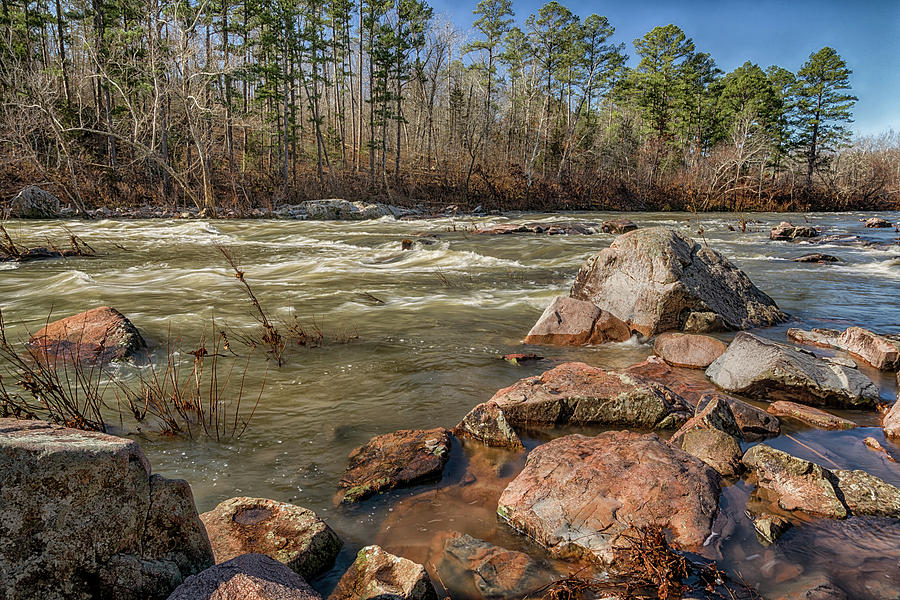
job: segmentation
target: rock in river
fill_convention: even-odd
[[[694,334],[683,334],[671,332],[661,334],[654,340],[654,352],[669,364],[677,367],[696,368],[704,369],[722,354],[724,353],[727,347],[725,343],[712,337]]]
[[[398,487],[405,487],[439,479],[449,458],[451,443],[451,432],[444,427],[427,430],[403,430],[374,437],[366,444],[355,449],[349,456],[349,464],[339,484],[339,500],[343,503],[357,502],[375,494]]]
[[[499,500],[498,514],[518,530],[526,533],[558,557],[583,557],[609,564],[614,558],[615,549],[628,542],[618,536],[630,526],[659,526],[669,530],[675,542],[685,549],[698,549],[708,537],[718,509],[720,478],[716,472],[698,459],[661,441],[655,434],[641,434],[624,431],[609,431],[593,437],[569,435],[539,446],[530,453],[523,471],[505,489]]]
[[[0,588],[7,599],[78,600],[113,598],[120,600],[165,599],[186,577],[213,565],[213,554],[187,482],[151,475],[150,465],[136,442],[108,435],[58,427],[39,421],[0,420]]]
[[[893,404],[884,416],[882,423],[886,436],[892,438],[900,438],[900,393],[898,393],[897,401]]]
[[[818,230],[810,226],[805,225],[795,226],[787,222],[782,222],[777,226],[772,228],[770,232],[770,239],[778,241],[792,241],[801,238],[807,238],[816,237],[820,235]]]
[[[888,220],[878,217],[873,217],[865,220],[865,227],[870,228],[888,228],[893,227],[893,224]]]
[[[738,475],[742,471],[741,458],[743,453],[738,442],[742,434],[735,420],[730,406],[724,397],[716,397],[711,400],[675,433],[670,440],[670,444],[698,458],[724,476],[729,477]]]
[[[215,555],[216,563],[221,563],[246,553],[265,554],[285,564],[302,576],[308,579],[330,568],[342,546],[342,542],[326,523],[311,510],[290,504],[262,498],[236,497],[222,502],[214,510],[199,515],[206,528]]]
[[[832,430],[851,429],[857,427],[856,423],[842,418],[822,410],[788,401],[777,401],[770,404],[767,410],[771,414],[783,417],[790,417],[817,428]]]
[[[832,255],[820,253],[811,253],[813,254],[808,254],[792,259],[792,262],[805,263],[827,264],[840,262],[839,258]]]
[[[618,235],[638,229],[638,226],[628,219],[618,218],[619,219],[614,219],[603,221],[601,228],[604,233],[608,233]]]
[[[73,360],[88,362],[103,362],[134,359],[146,350],[146,344],[136,327],[121,313],[113,308],[103,306],[52,322],[32,336],[30,344],[38,358]]]
[[[520,439],[507,420],[502,410],[496,402],[490,401],[478,405],[469,412],[453,431],[459,437],[471,438],[489,446],[509,448],[515,450],[523,450],[524,447]]]
[[[873,407],[879,398],[878,389],[870,379],[856,369],[822,360],[803,350],[767,340],[746,332],[737,334],[725,353],[712,363],[706,372],[713,383],[727,391],[769,401],[788,400],[811,405],[841,407]]]
[[[549,305],[524,339],[525,344],[541,344],[567,346],[574,345],[597,344],[607,342],[620,342],[629,340],[632,334],[628,326],[622,321],[608,312],[603,311],[590,302],[584,301],[558,295]]]
[[[617,237],[610,246],[587,260],[578,273],[570,294],[574,298],[587,301],[625,321],[630,329],[648,337],[667,330],[690,330],[701,333],[720,327],[736,330],[780,323],[787,318],[773,300],[757,288],[744,273],[718,252],[700,245],[676,231],[661,226],[629,232]]]
[[[900,335],[881,334],[859,327],[850,327],[842,332],[830,329],[813,329],[809,331],[793,328],[789,329],[787,334],[788,338],[799,343],[818,347],[838,349],[849,353],[855,358],[879,370],[897,371],[900,367]]]
[[[328,600],[437,600],[437,596],[428,574],[423,566],[407,559],[390,554],[377,545],[363,547],[357,555],[356,559],[343,576],[334,591]]]
[[[245,554],[210,568],[197,575],[190,577],[174,591],[168,600],[321,600],[321,596],[316,592],[298,575],[286,566],[268,556],[260,554]]]
[[[563,364],[539,376],[522,379],[510,387],[499,390],[491,399],[501,408],[507,421],[513,425],[542,424],[553,425],[568,424],[599,424],[653,428],[676,427],[688,418],[689,408],[681,397],[664,386],[627,373],[607,371],[581,363],[574,362]]]

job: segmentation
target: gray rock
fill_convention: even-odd
[[[437,596],[429,577],[423,566],[407,559],[390,554],[378,546],[372,545],[360,550],[355,561],[340,580],[333,593],[329,596],[329,600],[437,600]]]
[[[489,446],[509,448],[515,450],[523,450],[524,446],[516,433],[507,420],[502,410],[496,402],[487,402],[478,405],[469,412],[453,431],[455,435],[476,440]]]
[[[286,566],[268,556],[260,554],[244,554],[228,561],[214,566],[197,575],[191,576],[172,593],[168,600],[321,600],[321,596],[316,592],[298,575]]]
[[[149,463],[135,442],[105,434],[62,428],[42,422],[0,419],[0,588],[5,589],[5,599],[78,600],[96,598],[130,600],[163,599],[187,576],[213,565],[213,553],[186,482],[151,475]]]
[[[842,495],[842,499],[852,514],[860,516],[871,516],[900,517],[900,489],[862,470],[833,470],[833,474],[837,479],[837,486]]]
[[[737,334],[725,353],[712,363],[706,372],[711,381],[721,388],[727,391],[769,401],[786,400],[817,406],[850,407],[870,407],[875,405],[879,398],[878,389],[870,379],[856,369],[830,363],[797,348],[780,344],[745,332]]]
[[[687,323],[705,322],[706,326],[691,325],[695,329],[707,330],[719,317],[726,328],[736,330],[773,324],[785,321],[786,317],[771,298],[758,289],[745,274],[720,253],[701,245],[673,230],[661,226],[629,232],[617,237],[610,246],[587,260],[578,273],[570,295],[574,298],[587,301],[625,321],[631,329],[648,337],[664,331],[684,329]]]
[[[11,218],[35,219],[47,219],[60,217],[60,200],[54,195],[35,186],[28,186],[20,191],[10,202],[8,211]]]
[[[782,222],[777,226],[772,228],[770,232],[770,239],[781,241],[793,241],[802,238],[807,238],[816,237],[820,235],[818,230],[810,226],[805,225],[795,226],[787,222]]]
[[[778,418],[757,407],[734,397],[717,393],[703,395],[698,402],[697,410],[702,410],[709,402],[718,397],[724,398],[730,408],[735,421],[740,430],[741,436],[745,441],[758,441],[780,435],[780,422]]]

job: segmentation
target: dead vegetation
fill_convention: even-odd
[[[5,228],[0,224],[0,262],[9,261],[24,262],[42,259],[76,257],[96,257],[96,251],[86,242],[82,238],[67,230],[68,242],[68,247],[61,248],[49,238],[46,239],[46,246],[28,247],[14,241]]]

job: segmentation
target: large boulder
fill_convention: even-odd
[[[800,510],[815,515],[840,519],[851,515],[866,516],[900,517],[900,489],[864,471],[858,470],[831,470],[760,443],[744,453],[743,463],[757,475],[759,486],[777,496],[779,506],[786,510]]]
[[[443,582],[456,582],[467,579],[467,588],[473,587],[483,599],[507,599],[525,598],[548,581],[548,573],[533,559],[527,554],[502,548],[463,533],[455,532],[442,535],[439,540],[441,556],[435,565]]]
[[[598,424],[653,428],[677,427],[688,418],[689,408],[682,398],[664,386],[627,373],[602,370],[583,363],[574,362],[563,364],[538,376],[521,379],[511,386],[500,390],[490,399],[502,409],[505,419],[514,426],[524,425]]]
[[[647,337],[669,330],[710,331],[720,326],[737,330],[780,323],[787,318],[773,300],[757,288],[744,273],[718,252],[700,245],[676,231],[661,226],[629,232],[617,237],[610,246],[587,260],[578,273],[570,295],[574,298],[587,301],[625,321],[631,329]]]
[[[390,554],[377,545],[363,547],[357,555],[356,559],[340,580],[333,593],[329,596],[329,600],[437,600],[437,596],[428,574],[423,566],[407,559]]]
[[[770,239],[778,241],[793,241],[802,238],[809,238],[816,237],[820,235],[819,231],[812,227],[807,225],[796,226],[787,222],[782,222],[770,230]]]
[[[265,554],[287,565],[307,580],[325,571],[333,565],[342,543],[333,530],[311,510],[287,503],[262,498],[236,497],[222,502],[211,511],[201,514],[217,563],[222,563],[243,554]]]
[[[879,399],[878,389],[870,379],[856,369],[820,359],[805,351],[764,339],[746,332],[737,334],[725,353],[712,363],[706,372],[711,381],[726,391],[768,401],[787,400],[817,406],[850,407],[873,407]]]
[[[9,203],[8,213],[11,218],[36,219],[55,218],[60,217],[60,200],[54,195],[35,186],[28,186],[20,191]]]
[[[716,472],[698,459],[661,441],[655,434],[610,431],[591,437],[572,435],[559,438],[538,447],[530,453],[523,470],[501,494],[497,513],[516,529],[526,533],[557,557],[585,558],[606,564],[614,561],[616,549],[628,545],[627,536],[619,536],[630,526],[639,527],[658,526],[669,530],[676,544],[687,550],[698,550],[708,537],[718,509],[720,478]]]
[[[857,427],[857,424],[849,420],[837,416],[822,410],[788,401],[777,401],[770,404],[767,410],[769,413],[782,417],[790,417],[808,425],[822,429],[833,430],[851,429]]]
[[[0,587],[8,599],[74,600],[104,598],[120,600],[165,599],[186,577],[213,565],[213,553],[194,504],[189,485],[182,481],[151,474],[150,465],[136,442],[104,434],[63,428],[42,422],[0,419]]]
[[[30,345],[39,358],[51,361],[58,359],[94,363],[140,358],[147,349],[146,344],[138,330],[122,313],[111,307],[104,306],[55,321],[47,325],[30,338]]]
[[[622,321],[608,312],[603,311],[590,302],[584,301],[558,295],[549,305],[524,339],[525,344],[541,344],[567,346],[574,345],[597,344],[607,342],[620,342],[629,340],[632,334],[628,326]]]
[[[321,600],[321,596],[310,587],[299,575],[283,564],[268,556],[260,554],[244,554],[210,568],[197,575],[191,576],[172,593],[168,600]]]
[[[705,369],[727,349],[726,343],[708,336],[693,334],[685,334],[669,332],[658,335],[654,342],[654,352],[670,365],[678,367]]]
[[[368,443],[353,450],[349,456],[348,466],[339,484],[338,500],[342,503],[358,502],[375,494],[395,488],[406,487],[439,479],[449,458],[452,438],[450,431],[443,427],[427,430],[403,430],[374,437]]]

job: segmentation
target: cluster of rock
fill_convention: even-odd
[[[480,235],[503,235],[521,233],[553,235],[593,235],[599,231],[616,235],[637,229],[637,225],[627,219],[621,218],[603,221],[599,226],[595,223],[561,222],[550,222],[506,223],[488,226],[475,229],[473,233]]]
[[[323,200],[306,201],[299,204],[282,206],[273,212],[276,217],[286,219],[313,220],[361,220],[376,219],[386,217],[399,218],[418,214],[415,210],[402,208],[387,204],[345,200],[341,199],[327,199]]]
[[[788,338],[796,342],[807,345],[844,351],[866,364],[880,370],[895,371],[900,370],[900,335],[879,334],[856,326],[845,329],[843,332],[837,330],[816,328],[811,330],[805,330],[794,328],[788,330]]]

